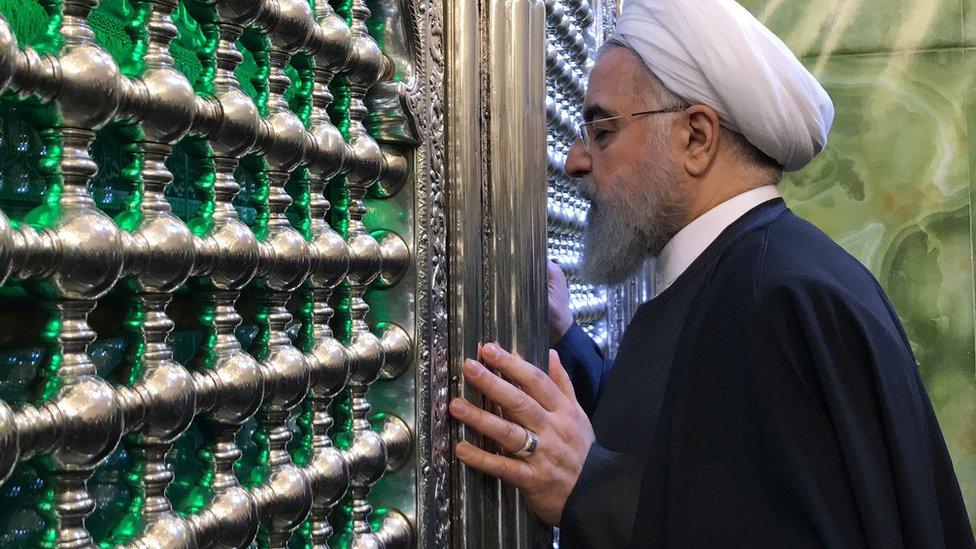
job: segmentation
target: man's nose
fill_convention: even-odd
[[[577,139],[571,148],[567,157],[564,169],[565,174],[569,177],[574,178],[580,178],[590,174],[592,166],[592,158],[584,146],[581,139]]]

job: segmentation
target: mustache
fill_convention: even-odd
[[[578,180],[577,189],[578,194],[588,201],[594,203],[597,196],[596,186],[589,177],[585,177]]]

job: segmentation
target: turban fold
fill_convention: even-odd
[[[783,42],[746,10],[733,0],[626,0],[617,23],[615,38],[637,52],[651,71],[673,92],[691,104],[705,104],[716,110],[724,127],[744,135],[747,140],[789,171],[799,170],[825,147],[834,114],[834,107],[828,94]]]

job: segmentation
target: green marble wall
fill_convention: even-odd
[[[835,102],[837,114],[827,150],[804,170],[787,176],[782,189],[792,209],[821,227],[872,270],[886,289],[902,319],[918,359],[925,384],[938,414],[967,503],[971,520],[976,526],[976,331],[974,327],[974,288],[972,192],[976,183],[976,0],[739,0],[792,48],[825,86]]]

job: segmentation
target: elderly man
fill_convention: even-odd
[[[543,521],[561,527],[563,547],[974,547],[973,535],[950,459],[903,330],[882,289],[865,268],[815,228],[792,214],[775,188],[783,170],[801,169],[825,146],[834,111],[828,95],[779,40],[733,0],[630,0],[591,74],[584,107],[585,124],[567,162],[566,173],[579,178],[592,206],[586,238],[584,274],[593,281],[620,282],[649,255],[656,257],[655,297],[639,309],[624,337],[613,368],[606,367],[596,347],[571,320],[562,272],[550,264],[550,307],[556,352],[550,352],[549,376],[493,344],[484,346],[480,362],[465,361],[464,379],[501,407],[501,417],[457,398],[450,404],[453,416],[498,443],[507,455],[492,454],[462,441],[455,450],[462,462],[521,488],[529,504]]]

